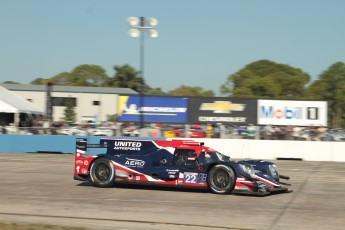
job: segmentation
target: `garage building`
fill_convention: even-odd
[[[109,115],[113,115],[117,114],[118,102],[118,95],[137,95],[138,93],[132,89],[126,88],[96,87],[70,86],[53,86],[51,94],[52,99],[53,113],[52,118],[54,122],[64,120],[64,113],[66,106],[66,99],[72,100],[75,106],[76,120],[77,123],[93,122],[102,121],[106,121]],[[0,85],[30,102],[41,108],[45,111],[47,98],[46,95],[47,85],[13,84],[0,84]]]

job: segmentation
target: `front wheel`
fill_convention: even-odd
[[[211,191],[217,194],[228,194],[232,192],[234,188],[236,180],[235,174],[232,168],[226,165],[220,164],[216,165],[210,169],[210,170],[207,177],[207,182],[209,187]]]
[[[93,163],[90,169],[90,173],[91,181],[98,187],[112,187],[114,183],[115,175],[115,171],[113,163],[108,159],[106,158],[97,158]]]

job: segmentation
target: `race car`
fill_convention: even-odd
[[[227,194],[231,193],[240,194],[267,195],[273,192],[291,192],[288,188],[290,184],[281,182],[281,179],[290,179],[280,174],[276,165],[271,162],[259,160],[245,160],[233,161],[227,156],[209,147],[205,146],[203,142],[179,139],[169,140],[114,139],[108,138],[101,138],[99,144],[88,144],[86,138],[77,138],[74,167],[74,180],[89,181],[98,187],[111,187],[118,183],[136,183],[154,185],[161,185],[183,187],[205,188],[216,194]],[[88,148],[95,148],[106,149],[106,152],[101,154],[92,154],[88,153]]]

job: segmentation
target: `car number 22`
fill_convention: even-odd
[[[188,172],[184,173],[184,183],[198,183],[198,173],[186,173]]]

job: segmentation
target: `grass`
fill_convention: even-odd
[[[6,223],[0,223],[0,230],[86,230],[85,228],[75,227],[69,227],[52,225],[36,224],[24,224]]]

